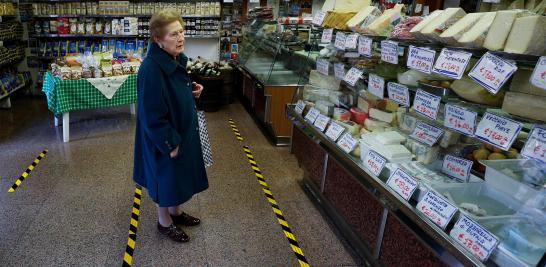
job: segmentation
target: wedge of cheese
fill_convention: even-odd
[[[487,35],[490,28],[496,16],[496,12],[486,12],[475,24],[472,28],[462,35],[458,42],[462,45],[466,47],[470,47],[481,48]]]
[[[339,12],[357,12],[362,9],[366,7],[371,5],[371,0],[337,0],[335,1],[334,10],[335,10]]]
[[[340,30],[348,30],[347,26],[347,22],[353,17],[357,14],[354,12],[348,12],[332,11],[328,11],[322,25],[323,27],[332,28]]]
[[[542,55],[546,54],[546,16],[534,15],[532,16],[522,17],[515,20],[507,40],[504,50],[506,52],[513,53],[537,55]]]
[[[376,18],[380,16],[381,16],[381,12],[377,7],[373,6],[367,6],[356,14],[356,15],[347,22],[347,27],[353,31],[357,31],[359,26],[362,25],[364,21],[372,21]]]
[[[454,24],[460,19],[466,15],[466,12],[461,8],[447,8],[442,14],[438,16],[423,28],[420,33],[428,39],[434,41],[439,41],[439,35],[441,34],[452,25]]]
[[[421,39],[425,39],[425,37],[419,32],[425,27],[432,21],[438,17],[445,10],[435,10],[427,16],[419,23],[413,27],[410,31],[410,32],[414,38]]]
[[[516,18],[521,17],[528,16],[532,14],[528,11],[522,10],[504,10],[502,11],[498,11],[483,44],[483,47],[493,51],[501,50],[504,48],[506,41],[514,22]]]
[[[458,40],[462,37],[462,35],[472,28],[475,24],[485,13],[469,13],[450,27],[439,36],[441,42],[447,44],[452,45],[456,45]]]
[[[369,26],[365,28],[365,31],[375,35],[382,36],[387,36],[395,25],[399,23],[401,19],[401,12],[404,5],[400,4],[396,4],[392,9],[387,10],[378,18],[372,22]]]

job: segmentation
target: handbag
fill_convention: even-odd
[[[199,132],[202,149],[204,163],[206,167],[210,167],[213,163],[212,151],[210,143],[209,138],[206,121],[204,111],[197,111],[199,128]]]

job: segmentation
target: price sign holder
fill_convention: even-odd
[[[546,125],[540,126],[534,126],[530,133],[527,141],[525,145],[521,151],[522,156],[535,159],[541,162],[546,163]]]
[[[520,131],[522,127],[522,124],[513,120],[506,118],[487,112],[483,116],[481,120],[478,124],[475,135],[479,139],[490,144],[498,147],[506,151],[509,149]]]
[[[334,66],[334,73],[336,78],[340,79],[344,79],[345,75],[345,65],[342,63],[335,63]]]
[[[543,89],[546,90],[546,56],[541,56],[538,61],[531,76],[530,80],[531,84],[535,86]]]
[[[448,103],[445,106],[445,111],[444,126],[451,129],[468,136],[474,136],[474,132],[476,128],[477,117],[477,113],[473,111],[468,110],[462,107]]]
[[[371,57],[372,55],[372,46],[373,42],[372,39],[364,36],[360,36],[359,38],[358,53],[363,56],[367,57]]]
[[[349,34],[347,37],[345,44],[345,49],[349,49],[352,50],[357,49],[358,40],[359,38],[359,34],[355,33],[353,34]]]
[[[442,129],[435,127],[423,122],[419,121],[418,121],[414,130],[410,136],[412,138],[429,146],[433,146],[437,142],[444,132]]]
[[[424,91],[425,90],[418,89],[415,95],[414,100],[414,105],[413,107],[416,112],[432,120],[436,120],[438,113],[441,97],[434,95]]]
[[[434,50],[412,46],[410,46],[407,61],[407,66],[412,69],[429,74],[431,73],[436,53]]]
[[[403,198],[407,201],[409,200],[417,188],[420,183],[414,178],[401,169],[399,168],[392,173],[387,181],[387,185],[396,192]]]
[[[349,85],[354,86],[361,77],[362,77],[363,71],[360,70],[354,67],[352,67],[346,74],[343,80],[349,84]]]
[[[318,58],[316,62],[316,67],[318,72],[324,75],[328,75],[329,73],[329,61],[326,59],[322,58]]]
[[[321,39],[321,43],[331,43],[333,33],[333,29],[329,28],[328,29],[324,29],[323,32]]]
[[[394,101],[403,106],[408,107],[410,106],[410,98],[409,91],[408,87],[404,86],[404,85],[392,82],[388,82],[387,86],[389,98],[390,99]]]
[[[334,46],[338,49],[343,50],[345,50],[345,45],[347,37],[348,36],[341,32],[337,32],[336,35]]]
[[[381,60],[389,63],[397,65],[398,63],[398,43],[391,41],[381,41]]]
[[[368,91],[372,94],[382,99],[383,99],[384,95],[384,85],[385,83],[383,78],[375,74],[370,73],[368,77]]]
[[[495,95],[505,83],[513,74],[517,70],[517,66],[501,58],[494,55],[487,51],[480,59],[477,63],[472,69],[468,75],[477,83],[486,89],[491,93]]]
[[[314,123],[315,127],[323,133],[327,126],[330,121],[330,118],[327,116],[321,114],[320,113]]]
[[[446,199],[442,196],[431,189],[429,189],[421,201],[419,201],[416,207],[422,213],[434,223],[444,230],[458,210],[457,207],[452,204]]]
[[[436,62],[432,71],[436,73],[440,74],[456,79],[461,79],[471,58],[472,54],[467,52],[461,51],[452,50],[445,48],[443,48]]]
[[[485,263],[491,254],[499,244],[499,239],[479,224],[462,213],[461,213],[458,219],[450,233],[451,237],[480,260]]]
[[[333,141],[336,142],[345,130],[345,128],[337,123],[333,121],[332,121],[325,134],[329,138]]]
[[[383,169],[386,163],[386,159],[371,149],[366,156],[364,162],[364,166],[369,170],[376,176],[379,177],[379,176]]]
[[[300,114],[301,116],[303,112],[305,107],[305,102],[301,100],[298,100],[297,105],[296,103],[295,109],[296,113]]]
[[[446,155],[443,162],[442,167],[442,172],[450,176],[455,178],[460,181],[468,182],[470,177],[470,173],[473,163],[473,161],[468,160],[450,155]]]
[[[307,114],[306,113],[305,120],[306,120],[310,123],[313,124],[316,120],[318,116],[319,114],[320,116],[320,112],[319,110],[315,108],[311,108]]]
[[[354,150],[358,142],[358,141],[353,138],[350,133],[345,133],[342,137],[337,143],[338,145],[344,152],[349,153]]]

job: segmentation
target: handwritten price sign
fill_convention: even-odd
[[[474,136],[474,132],[476,128],[477,114],[476,112],[470,111],[462,107],[450,104],[445,104],[445,113],[444,126],[466,135],[470,136]]]
[[[354,150],[357,144],[357,140],[356,140],[348,133],[347,133],[343,135],[343,136],[337,143],[340,148],[347,153],[349,153],[353,150]]]
[[[457,211],[457,207],[452,204],[447,200],[439,194],[432,190],[428,190],[424,197],[417,205],[417,209],[433,222],[440,227],[444,229],[451,220]]]
[[[361,36],[359,38],[358,53],[363,56],[367,57],[371,57],[372,55],[372,39],[367,37]]]
[[[450,233],[451,237],[484,263],[497,246],[499,242],[498,238],[480,225],[463,214],[462,213]]]
[[[441,99],[441,97],[428,93],[420,89],[419,88],[414,98],[414,107],[413,105],[414,110],[420,114],[433,120],[436,120]]]
[[[345,44],[345,49],[357,49],[357,45],[359,36],[359,34],[354,33],[356,34],[352,34],[348,35]]]
[[[442,172],[450,176],[458,179],[464,181],[468,182],[470,176],[470,172],[473,162],[468,160],[450,155],[446,155],[443,162],[442,168]]]
[[[327,116],[321,114],[320,113],[314,123],[315,127],[322,132],[325,130],[330,120],[331,119]]]
[[[441,52],[436,62],[432,71],[436,73],[444,75],[453,78],[457,79],[461,79],[472,55],[471,53],[461,51],[457,51],[444,48]]]
[[[526,157],[533,158],[542,162],[546,163],[546,126],[535,126],[530,133],[527,141],[523,149],[522,148],[521,154]]]
[[[530,82],[535,86],[546,90],[546,56],[541,56],[536,65],[532,75],[531,74]]]
[[[381,41],[381,60],[392,64],[398,64],[398,43],[390,41]]]
[[[345,50],[345,45],[347,37],[344,33],[339,32],[335,34],[337,35],[336,36],[334,46],[339,49],[341,50]]]
[[[368,85],[368,91],[372,94],[382,99],[383,99],[384,93],[384,83],[385,83],[383,78],[377,75],[373,74],[369,74]]]
[[[390,99],[394,101],[403,106],[409,107],[410,105],[410,100],[409,91],[408,87],[405,86],[397,83],[391,82],[390,81],[387,85],[388,92],[389,98]]]
[[[329,61],[325,59],[321,58],[318,58],[316,62],[316,67],[318,72],[324,75],[328,75],[329,73]]]
[[[307,114],[306,113],[305,120],[306,120],[310,123],[313,124],[317,118],[320,113],[320,111],[319,110],[315,108],[311,108]]]
[[[312,24],[319,26],[321,26],[325,18],[327,13],[322,11],[318,11],[313,18]]]
[[[329,138],[334,142],[338,140],[338,139],[345,130],[345,128],[337,123],[332,121],[325,134]]]
[[[298,100],[297,105],[296,103],[295,109],[296,113],[300,114],[300,116],[303,112],[305,107],[305,102],[301,100]]]
[[[437,142],[444,132],[442,129],[435,127],[423,122],[419,121],[418,121],[414,130],[410,136],[411,137],[421,142],[430,146],[432,146]]]
[[[362,77],[363,72],[360,70],[356,68],[352,67],[347,73],[344,78],[344,81],[351,85],[351,86],[355,86],[356,82]]]
[[[410,46],[407,61],[407,67],[429,74],[431,73],[434,62],[436,52],[432,50],[418,47]]]
[[[517,69],[517,66],[498,57],[488,52],[482,56],[482,57],[469,73],[469,77],[493,94],[497,94],[500,89],[511,76]]]
[[[504,150],[508,150],[512,144],[522,127],[521,123],[496,115],[487,112],[483,115],[482,119],[479,123],[476,130],[476,137],[481,140],[488,143],[498,147]]]
[[[392,173],[387,182],[387,185],[401,196],[407,201],[409,200],[415,191],[419,183],[415,178],[408,174],[404,171],[399,168]]]
[[[370,150],[366,156],[364,162],[365,167],[372,172],[375,176],[379,176],[385,165],[386,161],[384,158],[374,151]]]
[[[329,28],[330,29],[324,29],[323,32],[321,39],[321,43],[330,43],[332,39],[333,33],[333,29]]]
[[[343,79],[345,76],[345,67],[343,63],[335,63],[334,66],[334,71],[335,77],[339,79]]]

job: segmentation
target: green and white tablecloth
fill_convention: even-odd
[[[137,74],[130,75],[127,79],[119,88],[111,99],[107,99],[101,92],[85,79],[77,80],[62,80],[48,72],[45,76],[42,91],[46,94],[49,110],[53,112],[56,117],[60,117],[64,113],[77,110],[111,107],[136,103],[137,99],[136,85],[137,81]]]

